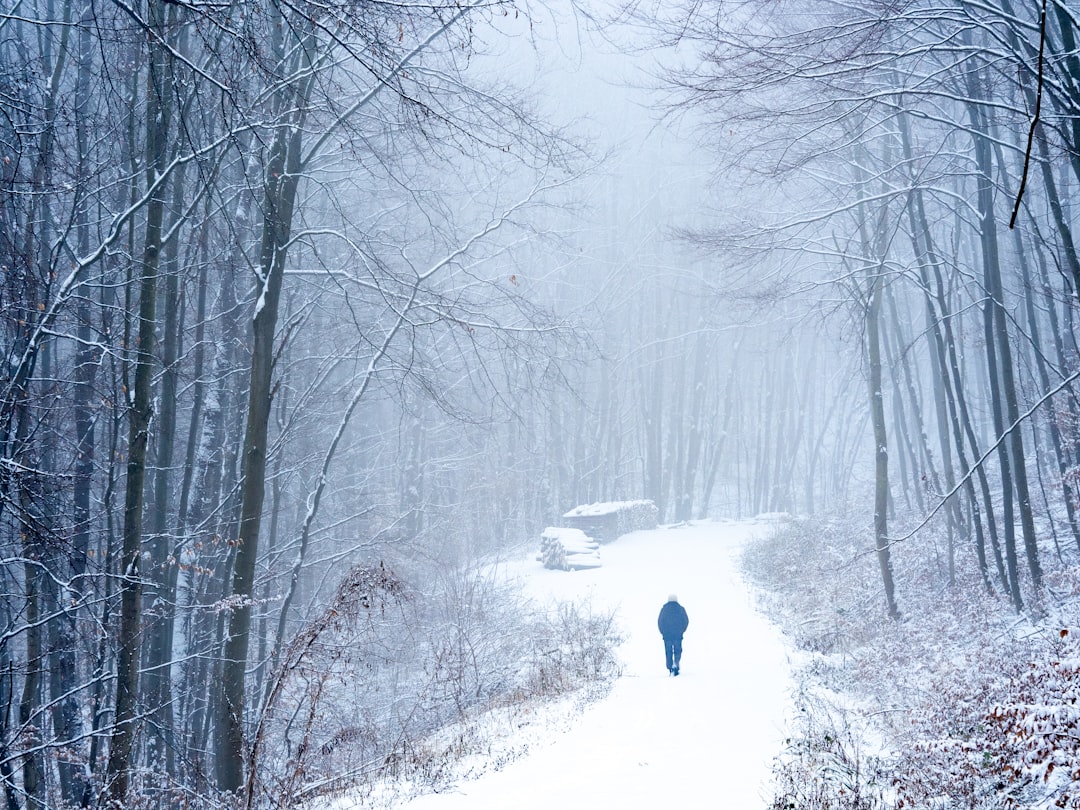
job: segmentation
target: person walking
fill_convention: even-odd
[[[664,641],[666,666],[670,674],[674,676],[679,676],[683,636],[688,626],[689,621],[687,612],[679,602],[676,595],[672,593],[660,611],[657,624]]]

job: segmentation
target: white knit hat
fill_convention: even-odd
[[[670,602],[677,602],[678,600],[676,594],[670,594],[667,601]]]

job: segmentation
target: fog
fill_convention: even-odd
[[[1077,497],[1076,205],[1080,166],[1074,13],[1057,2],[1046,12],[966,4],[852,7],[826,0],[659,3],[195,3],[148,0],[138,5],[21,0],[0,15],[0,252],[4,363],[0,378],[0,535],[4,547],[0,704],[0,778],[10,807],[90,806],[201,795],[211,807],[274,793],[253,783],[261,736],[290,753],[292,721],[272,716],[309,640],[382,604],[401,607],[393,622],[360,630],[369,668],[422,695],[445,629],[474,606],[470,571],[538,544],[541,532],[580,504],[651,500],[662,524],[783,513],[856,525],[880,566],[880,610],[899,617],[893,547],[908,540],[933,544],[935,582],[999,589],[1017,612],[1041,597],[1046,573],[1070,569],[1080,548]],[[436,728],[450,704],[433,701],[420,730]],[[371,714],[382,723],[400,702],[382,694]]]

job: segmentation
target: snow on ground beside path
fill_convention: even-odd
[[[741,810],[768,807],[771,762],[783,745],[785,721],[791,701],[790,664],[779,631],[754,610],[751,594],[738,572],[738,555],[744,541],[767,524],[747,521],[698,523],[633,533],[602,547],[603,568],[569,573],[545,569],[531,557],[505,564],[507,575],[522,578],[526,591],[537,600],[590,600],[595,609],[614,608],[626,641],[619,650],[625,671],[606,698],[587,706],[580,718],[555,724],[538,740],[534,729],[527,754],[440,793],[400,800],[391,806],[396,810],[525,810],[615,807],[626,810],[700,806],[703,799]],[[670,593],[676,593],[690,617],[679,678],[669,676],[664,666],[663,647],[656,625],[657,614]],[[365,806],[340,800],[331,803],[335,810]]]

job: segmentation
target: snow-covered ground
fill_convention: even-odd
[[[625,671],[610,693],[567,722],[565,715],[537,730],[535,721],[521,731],[529,736],[528,750],[501,767],[477,768],[478,776],[457,781],[449,790],[397,800],[394,810],[530,810],[618,807],[622,810],[697,807],[704,801],[743,810],[768,807],[771,762],[782,746],[791,695],[790,664],[779,630],[755,612],[751,596],[738,571],[737,556],[745,540],[767,524],[753,521],[700,523],[633,533],[601,548],[602,568],[567,573],[545,569],[531,556],[505,564],[507,575],[521,578],[528,593],[538,600],[590,600],[594,608],[615,608],[626,641],[620,649]],[[669,677],[664,665],[663,646],[655,624],[658,611],[670,593],[675,593],[690,615],[680,677]],[[340,799],[331,804],[337,810],[366,805]]]

